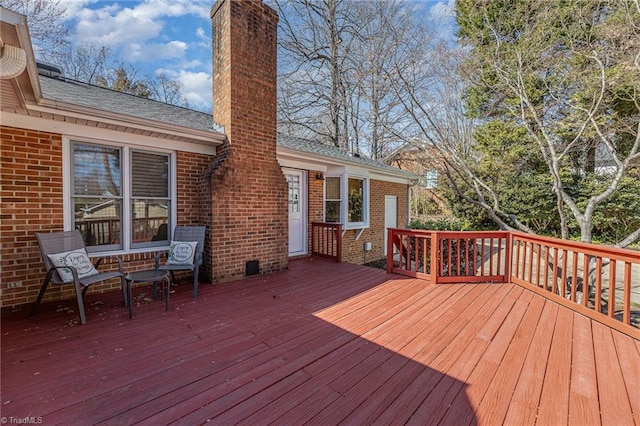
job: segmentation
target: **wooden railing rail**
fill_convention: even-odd
[[[341,263],[342,257],[342,225],[335,223],[312,222],[311,227],[311,247],[312,255],[329,258]]]
[[[640,251],[583,243],[533,235],[520,232],[466,232],[388,229],[387,272],[425,279],[433,283],[459,283],[482,282],[514,283],[546,296],[550,299],[625,333],[629,334],[628,326],[632,326],[634,336],[638,336],[640,309],[637,301],[632,301],[632,292],[640,290]]]

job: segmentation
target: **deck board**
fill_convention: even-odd
[[[512,397],[505,417],[504,424],[516,425],[534,423],[536,417],[544,380],[544,373],[547,366],[550,346],[558,311],[558,305],[546,302],[540,318],[539,325],[536,329],[523,365],[522,371]]]
[[[378,269],[314,259],[291,261],[290,270],[214,286],[201,284],[197,301],[192,300],[190,285],[176,286],[168,313],[161,302],[149,300],[150,287],[135,286],[134,317],[131,321],[118,293],[87,296],[88,324],[78,326],[72,301],[44,304],[35,319],[27,319],[28,308],[2,310],[1,407],[3,417],[41,416],[44,424],[230,424],[503,424],[640,424],[640,368],[640,342],[514,284],[431,285],[421,280],[389,275]]]

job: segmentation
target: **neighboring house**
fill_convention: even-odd
[[[212,7],[213,43],[214,116],[65,79],[49,69],[38,73],[24,16],[2,9],[0,80],[1,95],[0,158],[0,257],[3,307],[33,302],[45,275],[34,233],[79,229],[85,237],[91,255],[114,254],[121,258],[127,271],[151,268],[156,251],[168,248],[175,225],[207,225],[205,260],[208,277],[215,283],[244,278],[249,261],[258,261],[260,274],[285,269],[291,257],[309,255],[311,222],[340,222],[343,226],[343,260],[359,263],[384,257],[385,227],[407,226],[409,187],[415,175],[314,142],[276,134],[276,46],[277,14],[261,2],[220,0]],[[45,300],[69,298],[74,290],[69,286],[46,292]],[[93,286],[90,291],[105,291],[119,287],[119,281]]]
[[[412,187],[410,203],[411,207],[410,217],[420,220],[429,220],[452,219],[452,215],[445,201],[438,191],[438,186],[445,177],[444,172],[444,161],[442,152],[425,143],[422,149],[409,144],[401,147],[388,156],[387,160],[390,164],[419,176],[417,184]]]

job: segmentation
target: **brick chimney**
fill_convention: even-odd
[[[211,178],[211,202],[212,206],[210,268],[213,282],[223,282],[245,277],[246,262],[258,259],[261,274],[284,269],[288,266],[288,187],[276,158],[276,72],[277,14],[260,0],[218,0],[211,9],[213,42],[213,100],[214,120],[225,127],[228,142],[218,150],[218,160]]]

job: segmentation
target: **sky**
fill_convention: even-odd
[[[87,42],[110,46],[116,57],[131,64],[140,71],[140,76],[149,76],[163,73],[171,79],[181,82],[183,94],[191,106],[200,110],[211,110],[212,77],[211,62],[211,33],[210,10],[214,0],[126,0],[122,1],[92,0],[60,0],[60,4],[66,8],[65,20],[73,29],[75,42]],[[425,9],[431,18],[443,23],[441,30],[445,36],[452,31],[451,21],[454,0],[416,0],[417,4]]]

